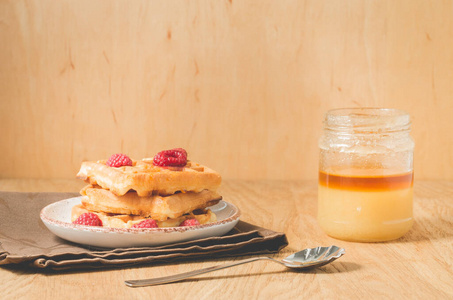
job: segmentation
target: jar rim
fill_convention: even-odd
[[[362,107],[358,108],[338,108],[327,111],[324,121],[324,129],[337,132],[354,133],[386,133],[395,132],[410,131],[411,123],[410,116],[406,111],[398,109],[390,108]]]

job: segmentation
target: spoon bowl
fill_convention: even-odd
[[[290,255],[282,260],[278,260],[270,257],[256,257],[242,260],[231,263],[201,269],[184,273],[163,277],[138,280],[129,280],[125,281],[125,284],[130,287],[139,287],[163,284],[180,281],[189,278],[202,274],[239,265],[252,262],[259,260],[269,260],[280,264],[292,269],[315,268],[330,263],[345,254],[345,250],[334,245],[329,247],[317,247],[303,250]]]
[[[319,247],[307,249],[297,252],[283,259],[282,261],[284,265],[290,268],[303,268],[318,267],[329,263],[340,257],[345,254],[345,250],[336,246],[331,246],[329,247]]]

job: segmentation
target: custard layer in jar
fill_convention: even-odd
[[[413,223],[413,172],[400,174],[376,176],[366,175],[353,175],[349,173],[342,175],[320,172],[318,190],[318,221],[321,227],[329,236],[347,241],[374,242],[393,240],[399,238],[409,231]]]

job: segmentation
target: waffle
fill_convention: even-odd
[[[111,214],[103,212],[93,212],[87,209],[81,205],[77,205],[72,208],[71,214],[71,218],[72,222],[78,218],[81,214],[90,212],[98,215],[102,222],[104,227],[119,228],[131,228],[135,224],[139,223],[146,219],[145,217],[132,215]],[[168,219],[164,221],[157,221],[158,227],[176,227],[182,222],[187,219],[197,219],[200,224],[204,224],[214,222],[216,221],[216,215],[209,210],[204,210],[202,211],[197,211],[172,219]]]
[[[185,167],[181,167],[165,168],[152,165],[152,158],[148,158],[141,160],[133,160],[132,166],[124,166],[117,168],[108,167],[105,160],[87,162],[83,162],[79,171],[76,177],[94,185],[98,185],[104,189],[108,189],[114,194],[118,196],[122,196],[133,189],[139,196],[144,197],[152,195],[168,195],[173,194],[178,191],[185,191],[200,192],[204,190],[216,191],[221,182],[221,176],[213,170],[207,167],[194,162],[188,161]]]
[[[122,196],[115,195],[111,191],[94,186],[88,184],[81,192],[83,206],[90,211],[110,213],[114,214],[133,215],[145,217],[150,217],[158,221],[164,221],[168,219],[174,219],[191,212],[195,210],[200,210],[218,203],[223,198],[214,191],[205,190],[198,192],[182,192],[166,196],[154,195],[143,197],[138,196],[136,192],[131,191]]]
[[[208,207],[218,203],[222,198],[216,191],[222,180],[218,173],[207,167],[194,162],[188,161],[184,167],[164,167],[154,166],[152,157],[141,160],[132,160],[131,166],[111,167],[106,165],[106,160],[83,162],[76,177],[90,183],[80,191],[82,197],[81,204],[73,207],[71,215],[72,221],[76,220],[81,214],[90,212],[98,215],[104,226],[118,228],[129,228],[147,218],[152,218],[157,222],[159,227],[172,227],[179,226],[185,219],[195,219],[202,224],[216,221],[216,216]]]

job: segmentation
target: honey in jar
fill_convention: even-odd
[[[328,235],[342,240],[362,242],[377,242],[397,239],[409,231],[413,223],[413,150],[414,144],[409,134],[410,126],[409,116],[400,110],[365,108],[359,109],[342,109],[329,111],[326,116],[324,134],[320,141],[320,159],[318,193],[318,224]]]

